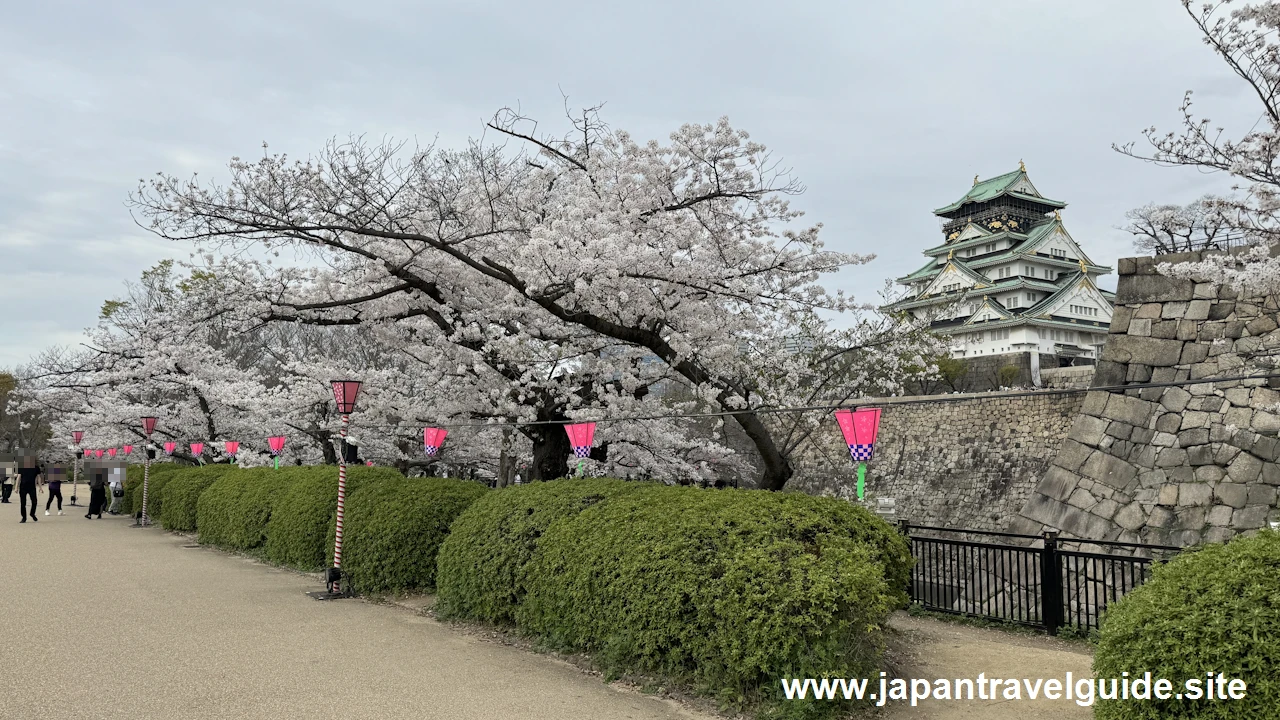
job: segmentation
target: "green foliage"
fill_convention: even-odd
[[[497,623],[514,623],[516,608],[526,594],[527,568],[537,548],[539,540],[550,525],[585,509],[604,499],[640,488],[642,484],[609,479],[575,479],[534,483],[506,488],[486,495],[470,506],[453,524],[439,552],[436,611],[442,617],[470,618]]]
[[[968,365],[962,360],[946,355],[940,355],[935,361],[942,379],[953,390],[959,391],[963,389],[963,380],[968,372]]]
[[[153,522],[162,520],[163,499],[161,495],[164,486],[176,473],[189,466],[168,462],[152,463],[147,488],[147,506],[148,514]],[[142,507],[144,481],[144,464],[136,464],[127,466],[124,487],[125,491],[120,510],[121,514],[132,515],[140,511]],[[88,481],[82,472],[81,481]],[[86,498],[88,494],[87,488],[85,494]]]
[[[202,467],[192,467],[172,472],[157,495],[161,497],[164,513],[160,523],[165,529],[189,532],[197,529],[197,504],[203,492],[227,472],[237,470],[231,465],[211,465]]]
[[[1000,387],[1012,387],[1018,380],[1021,374],[1021,370],[1017,366],[1011,365],[1005,365],[999,369],[997,376],[998,382]]]
[[[1252,538],[1237,538],[1224,545],[1213,544],[1181,555],[1154,569],[1153,578],[1110,607],[1104,616],[1094,661],[1094,672],[1100,678],[1119,678],[1126,670],[1132,678],[1151,671],[1152,677],[1172,680],[1176,693],[1186,678],[1204,679],[1209,671],[1246,681],[1248,690],[1244,700],[1106,700],[1095,706],[1095,717],[1105,720],[1137,720],[1174,718],[1280,720],[1280,570],[1280,533],[1265,531]]]
[[[307,474],[319,474],[320,468],[297,468],[279,471],[269,468],[235,468],[223,475],[200,495],[197,512],[197,526],[200,542],[237,550],[251,550],[262,546],[266,539],[267,527],[273,511],[281,496],[298,478]]]
[[[488,490],[477,482],[452,479],[399,477],[366,484],[352,492],[346,505],[342,566],[352,588],[362,593],[387,593],[435,587],[437,552],[456,518]]]
[[[648,486],[604,500],[548,526],[527,569],[527,595],[516,611],[517,625],[559,649],[593,652],[610,667],[659,673],[688,681],[731,706],[763,701],[768,712],[797,718],[841,711],[834,701],[782,701],[779,677],[871,677],[878,668],[883,648],[879,630],[888,613],[907,604],[905,589],[911,560],[906,540],[884,521],[845,501],[798,494]]]
[[[294,480],[281,488],[267,527],[267,537],[264,548],[266,556],[270,561],[308,571],[317,570],[325,566],[327,556],[326,537],[336,512],[337,466],[308,466],[281,469],[273,472],[291,473]],[[348,468],[347,493],[352,493],[364,483],[374,480],[392,480],[402,478],[402,474],[391,468],[357,466]]]

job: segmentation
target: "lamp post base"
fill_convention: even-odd
[[[349,598],[350,596],[341,592],[332,592],[325,590],[318,591],[310,591],[304,594],[316,600],[335,600]]]

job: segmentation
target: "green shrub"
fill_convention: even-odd
[[[871,677],[879,667],[883,648],[879,630],[888,613],[907,604],[905,589],[911,560],[906,540],[887,524],[864,509],[841,500],[788,493],[647,487],[606,500],[551,525],[542,537],[527,574],[528,592],[515,614],[518,626],[563,650],[593,652],[610,668],[655,672],[682,679],[732,705],[763,701],[769,711],[798,717],[839,711],[839,704],[829,701],[781,701],[780,677]]]
[[[516,608],[525,595],[527,567],[534,555],[540,538],[553,523],[582,511],[600,501],[644,486],[639,483],[608,479],[577,479],[534,483],[510,487],[487,494],[469,507],[453,524],[439,552],[436,611],[442,617],[470,618],[497,623],[514,623]]]
[[[283,494],[301,477],[323,473],[323,469],[311,467],[276,470],[269,468],[238,469],[225,474],[205,490],[199,499],[197,528],[200,542],[237,550],[251,550],[261,547],[266,541],[268,525],[274,509]]]
[[[164,529],[189,532],[197,530],[197,503],[202,493],[225,473],[235,468],[228,465],[211,465],[203,467],[192,467],[168,473],[171,477],[163,484],[162,489],[158,494],[163,500],[164,513],[161,521]]]
[[[161,492],[168,480],[178,472],[191,466],[168,462],[158,462],[151,465],[147,489],[147,511],[153,522],[161,520],[163,503]],[[121,514],[132,515],[142,510],[144,465],[136,464],[127,466],[125,485],[125,491],[120,510]]]
[[[399,477],[363,485],[349,496],[345,514],[342,567],[352,589],[365,593],[387,593],[434,588],[437,565],[437,552],[453,521],[488,489],[477,482],[455,479]]]
[[[267,537],[264,548],[267,560],[306,571],[313,571],[324,567],[328,556],[326,537],[336,512],[337,466],[309,466],[280,469],[279,473],[294,472],[294,482],[281,489],[267,527]],[[348,468],[348,495],[364,483],[374,480],[394,480],[404,476],[393,468],[355,466]]]
[[[1186,678],[1204,679],[1209,671],[1248,683],[1244,700],[1105,700],[1095,705],[1095,717],[1105,720],[1132,720],[1166,718],[1277,720],[1280,716],[1280,533],[1265,531],[1252,538],[1236,538],[1224,545],[1215,544],[1182,554],[1154,570],[1152,579],[1110,607],[1104,615],[1094,660],[1094,673],[1099,678],[1120,678],[1126,670],[1131,678],[1150,672],[1153,678],[1170,679],[1177,693]]]

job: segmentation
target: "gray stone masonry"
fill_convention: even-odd
[[[1123,391],[1090,390],[1038,485],[1006,529],[1031,533],[1053,528],[1075,537],[1109,540],[1125,537],[1149,543],[1183,545],[1222,541],[1280,520],[1278,502],[1280,479],[1280,381],[1258,379]],[[1200,261],[1202,252],[1120,260],[1115,316],[1091,387],[1204,379],[1275,371],[1262,360],[1280,349],[1277,297],[1239,297],[1236,291],[1208,282],[1160,275],[1157,264]]]

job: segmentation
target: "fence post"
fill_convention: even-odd
[[[1056,635],[1063,622],[1063,600],[1060,564],[1057,546],[1058,531],[1044,531],[1043,536],[1043,548],[1041,552],[1041,590],[1040,594],[1041,606],[1041,620],[1050,635]]]

